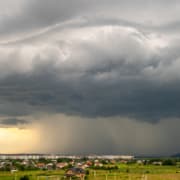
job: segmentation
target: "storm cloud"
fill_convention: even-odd
[[[34,44],[34,46],[28,44],[5,46],[1,47],[1,64],[0,97],[3,101],[7,102],[19,103],[21,113],[32,113],[35,111],[43,111],[56,112],[70,114],[77,114],[88,117],[108,117],[120,115],[134,118],[151,122],[158,120],[165,117],[179,117],[179,86],[177,82],[179,79],[179,56],[177,52],[179,48],[176,44],[171,45],[160,37],[159,39],[148,34],[145,35],[136,29],[127,27],[102,26],[104,27],[83,28],[79,33],[79,30],[75,30],[71,38],[72,30],[65,37],[57,37],[41,44]],[[1,114],[8,112],[11,116],[11,109],[7,106],[10,110],[5,111],[3,106]]]
[[[43,130],[48,123],[49,132],[56,128],[61,129],[61,123],[74,124],[73,119],[79,118],[77,128],[95,127],[95,136],[100,132],[108,131],[107,127],[102,129],[100,124],[107,123],[110,130],[115,128],[115,124],[123,131],[120,127],[132,124],[136,130],[134,133],[138,133],[141,129],[156,129],[156,136],[160,137],[158,142],[151,140],[152,146],[151,150],[155,153],[153,149],[158,148],[158,153],[162,151],[158,143],[162,141],[165,130],[172,122],[171,133],[175,125],[179,123],[180,113],[180,82],[180,44],[180,19],[179,14],[180,2],[176,0],[170,1],[147,1],[137,0],[133,1],[107,0],[92,1],[80,0],[75,1],[59,0],[42,0],[34,1],[15,0],[14,4],[10,1],[0,3],[0,102],[0,114],[3,118],[14,117],[1,123],[15,125],[28,122],[30,115],[33,123],[41,124]],[[143,154],[143,148],[131,147],[131,140],[126,144],[117,144],[112,142],[123,134],[116,134],[112,136],[108,135],[103,136],[90,144],[94,149],[87,146],[83,148],[85,153],[95,151],[98,143],[102,138],[102,149],[97,149],[100,154],[108,144],[107,153],[129,152],[128,148]],[[44,114],[51,116],[55,114],[61,114],[60,120],[47,120]],[[179,150],[180,146],[172,145],[171,153]],[[58,133],[57,129],[50,139],[49,144]],[[82,134],[89,136],[90,130],[84,130]],[[76,141],[81,140],[77,129],[76,136]],[[52,149],[46,150],[56,152],[61,148],[54,149],[51,143]],[[64,150],[73,149],[69,144]],[[120,152],[121,145],[127,147]],[[24,122],[19,117],[28,118]],[[75,147],[74,152],[81,151]],[[172,136],[166,141],[171,142]],[[145,139],[151,136],[149,132]],[[147,149],[145,153],[151,153]],[[42,117],[36,119],[37,115]],[[162,146],[166,145],[164,140]],[[139,147],[143,146],[144,141]],[[178,132],[175,136],[179,136]]]
[[[25,120],[15,119],[4,119],[0,121],[0,124],[7,125],[15,125],[21,124],[25,124],[29,123]]]

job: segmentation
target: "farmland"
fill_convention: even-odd
[[[80,178],[82,180],[139,180],[180,180],[180,157],[167,157],[151,158],[128,156],[90,156],[86,157],[80,156],[68,156],[62,157],[42,155],[43,156],[34,156],[32,159],[32,155],[20,155],[16,156],[6,156],[6,158],[1,158],[0,163],[0,180],[58,180],[67,179],[71,180]]]

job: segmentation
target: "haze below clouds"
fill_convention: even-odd
[[[180,115],[179,111],[180,107],[180,75],[179,71],[180,65],[180,48],[179,44],[180,38],[180,2],[176,0],[169,1],[165,0],[151,1],[136,0],[132,1],[108,0],[91,1],[85,0],[37,0],[27,1],[23,0],[5,1],[0,0],[0,121],[1,127],[6,135],[11,137],[13,128],[19,129],[19,134],[24,128],[36,136],[36,142],[32,139],[27,149],[21,149],[27,152],[47,152],[83,154],[91,153],[108,154],[172,154],[180,151],[179,136],[178,128]],[[7,144],[14,146],[16,141]],[[37,142],[41,142],[41,147],[37,146]],[[6,145],[3,139],[0,144]],[[13,152],[22,151],[18,149]],[[16,135],[18,131],[13,131]],[[26,144],[25,139],[22,144]],[[25,137],[29,138],[29,134]],[[5,147],[2,151],[6,151]]]

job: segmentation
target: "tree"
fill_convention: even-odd
[[[29,180],[29,177],[26,175],[22,177],[21,176],[20,180]]]
[[[167,159],[163,161],[163,165],[176,165],[176,162],[174,160],[170,159]]]

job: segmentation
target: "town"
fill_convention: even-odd
[[[113,166],[112,165],[118,163],[116,162],[127,163],[135,160],[134,156],[122,155],[101,155],[103,156],[95,155],[81,156],[63,155],[41,154],[0,154],[0,171],[8,171],[15,172],[19,170],[21,171],[28,170],[51,170],[66,169],[74,167],[76,167],[84,169],[90,168],[99,169],[107,169],[105,168],[114,169],[118,169],[117,166]],[[109,164],[111,164],[111,166],[106,166]]]

